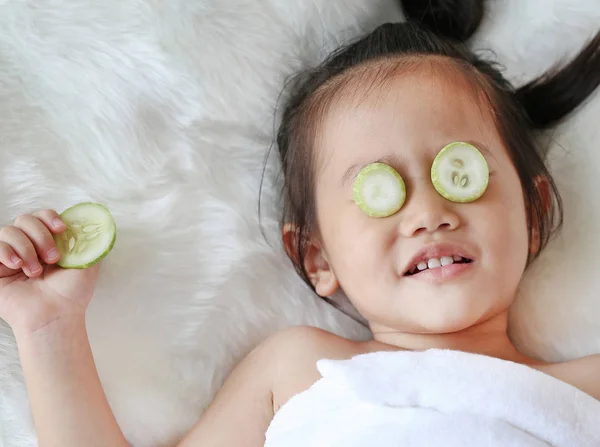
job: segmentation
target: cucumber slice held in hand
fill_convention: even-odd
[[[406,190],[404,181],[398,172],[391,167],[383,163],[371,163],[361,170],[354,182],[353,189],[354,201],[363,212],[371,217],[387,217],[397,212],[404,204],[406,197]]]
[[[86,202],[74,206],[64,211],[60,216],[63,221],[67,226],[67,230],[60,234],[53,236],[60,255],[58,266],[67,269],[84,269],[97,263],[111,251],[116,241],[116,224],[109,210],[101,204]]]
[[[472,202],[481,197],[487,188],[489,180],[489,168],[485,158],[475,146],[462,142],[455,142],[446,146],[439,152],[434,161],[431,170],[431,180],[438,193],[448,200],[461,203]]]

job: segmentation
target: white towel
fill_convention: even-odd
[[[600,402],[576,388],[553,377],[524,365],[480,355],[448,350],[429,350],[420,352],[401,351],[364,354],[348,360],[321,360],[316,364],[323,378],[306,391],[293,397],[279,410],[268,429],[265,447],[392,446],[494,447],[533,446],[578,447],[600,447]]]

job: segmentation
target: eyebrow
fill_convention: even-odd
[[[378,159],[366,162],[353,164],[346,171],[341,180],[340,186],[342,187],[346,185],[349,181],[354,179],[362,169],[371,164],[376,163],[384,163],[393,166],[397,166],[401,164],[399,156],[392,153]],[[481,142],[474,140],[458,140],[473,145],[491,158],[495,158],[489,147]]]

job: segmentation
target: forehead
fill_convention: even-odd
[[[489,147],[498,139],[492,108],[483,89],[478,86],[474,76],[465,76],[461,70],[448,61],[433,61],[408,67],[391,67],[395,70],[385,73],[377,66],[370,75],[379,75],[380,79],[365,77],[362,84],[360,73],[355,73],[353,80],[338,89],[323,119],[316,143],[316,162],[320,171],[346,169],[353,164],[367,163],[393,154],[396,159],[411,159],[417,157],[431,157],[447,143],[460,140],[476,140]],[[383,74],[388,76],[384,81]]]

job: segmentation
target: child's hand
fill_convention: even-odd
[[[47,210],[19,217],[12,226],[7,226],[0,229],[0,317],[8,323],[16,334],[30,335],[42,329],[48,329],[52,326],[59,326],[62,321],[83,317],[92,297],[98,273],[98,264],[86,269],[62,269],[56,266],[60,256],[52,235],[64,232],[67,228],[55,211]]]

